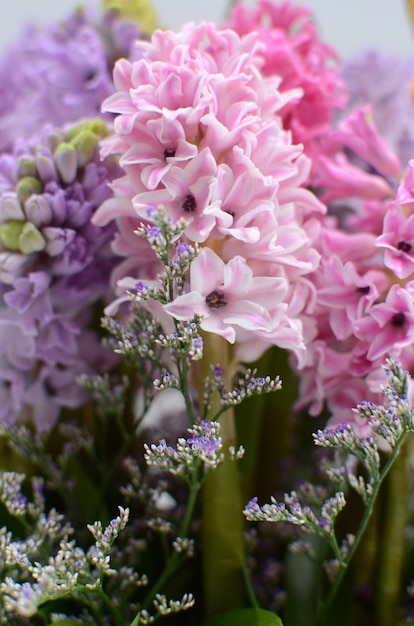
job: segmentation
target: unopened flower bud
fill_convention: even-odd
[[[36,156],[36,165],[39,177],[41,181],[45,184],[53,180],[58,180],[58,175],[57,170],[53,159],[49,151],[44,150],[39,152]]]
[[[20,251],[19,238],[23,230],[25,222],[16,220],[11,220],[0,225],[0,239],[3,244],[7,249],[15,251]]]
[[[67,141],[73,142],[77,136],[84,132],[88,131],[96,135],[100,138],[103,138],[109,135],[109,130],[105,122],[100,118],[91,118],[93,119],[88,119],[79,124],[75,125],[68,129],[66,133],[66,137]]]
[[[33,252],[38,252],[44,249],[46,245],[45,239],[41,233],[36,227],[35,225],[30,222],[26,222],[23,227],[22,231],[19,237],[19,247],[20,251],[24,254],[30,254]]]
[[[47,199],[43,194],[38,196],[33,196],[28,199],[25,204],[25,211],[28,221],[32,222],[37,228],[45,224],[50,222],[52,219],[52,209]]]
[[[80,133],[73,139],[71,143],[75,147],[77,151],[78,161],[80,166],[83,167],[87,162],[91,160],[95,151],[97,144],[99,140],[99,136],[94,133],[87,130]]]
[[[41,183],[38,179],[31,176],[25,176],[21,178],[17,184],[17,195],[19,200],[22,204],[32,195],[41,193],[43,188]]]
[[[17,178],[21,178],[27,176],[37,178],[37,172],[35,160],[34,158],[24,157],[19,160],[18,164],[17,173]]]
[[[62,180],[65,184],[69,184],[73,182],[76,176],[78,165],[78,160],[76,148],[70,143],[62,142],[57,148],[54,154],[55,165]]]
[[[11,220],[16,221],[25,221],[25,215],[20,204],[16,195],[14,192],[6,192],[1,196],[0,203],[0,222],[7,222]]]

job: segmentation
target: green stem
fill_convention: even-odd
[[[189,368],[186,356],[184,355],[182,358],[182,362],[178,366],[180,376],[181,388],[181,392],[185,402],[186,410],[188,418],[191,424],[194,424],[195,420],[194,414],[189,391]]]
[[[222,465],[211,472],[205,481],[202,494],[203,515],[202,528],[202,543],[204,606],[206,616],[245,606],[247,602],[244,569],[245,564],[244,547],[244,519],[242,513],[242,503],[240,479],[236,462],[230,462]],[[204,337],[204,355],[200,364],[199,381],[201,398],[205,376],[211,375],[210,365],[220,364],[229,389],[233,379],[230,346],[224,339],[216,335],[210,334]],[[232,445],[237,446],[234,410],[229,410],[222,414],[220,421],[221,429],[220,431],[225,451]],[[219,397],[214,397],[207,418],[214,420],[221,410]]]
[[[113,616],[115,625],[118,626],[125,626],[125,621],[123,617],[120,612],[107,595],[100,586],[95,590],[99,596],[108,608]]]
[[[382,518],[382,525],[378,555],[378,564],[375,603],[375,623],[379,626],[387,626],[395,622],[395,607],[400,595],[402,571],[404,561],[405,543],[404,534],[407,522],[408,464],[408,441],[402,448],[397,460],[389,473],[386,486],[385,505]]]
[[[381,485],[391,469],[400,451],[401,447],[409,434],[406,430],[396,444],[376,483],[373,488],[371,496],[364,513],[353,544],[346,559],[345,564],[338,575],[320,612],[318,614],[314,626],[323,626],[327,617],[329,611],[335,597],[341,585],[347,569],[355,554],[373,512],[374,505],[378,495]]]
[[[250,606],[254,608],[259,609],[260,607],[255,594],[247,567],[244,567],[243,570],[245,587],[249,602]]]
[[[147,594],[143,602],[140,610],[136,615],[130,626],[138,626],[140,617],[141,611],[149,608],[156,594],[159,593],[182,562],[181,558],[174,550],[170,556],[164,569],[157,580]],[[201,487],[201,483],[198,477],[198,468],[196,468],[193,473],[187,505],[181,525],[179,533],[179,537],[184,538],[188,536],[191,523],[194,513],[197,497]]]

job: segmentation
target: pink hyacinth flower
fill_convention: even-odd
[[[369,344],[367,355],[368,359],[373,360],[388,354],[397,355],[402,348],[413,343],[414,337],[414,309],[412,293],[397,284],[391,287],[384,302],[372,306],[369,310],[367,316],[358,320],[354,324],[354,331],[356,336]]]
[[[203,316],[201,326],[203,330],[221,335],[231,343],[236,341],[238,328],[252,332],[261,331],[270,333],[277,324],[287,307],[282,301],[287,289],[287,283],[284,279],[268,277],[255,277],[243,257],[237,256],[233,258],[226,264],[209,248],[203,248],[190,267],[190,291],[176,298],[172,303],[164,305],[164,309],[176,319],[189,320],[196,314]]]

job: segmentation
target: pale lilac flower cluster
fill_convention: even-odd
[[[183,235],[191,242],[202,244],[201,252],[192,263],[186,292],[164,306],[164,310],[177,320],[189,320],[196,314],[202,316],[201,329],[220,335],[235,344],[237,359],[254,361],[268,346],[276,344],[295,351],[299,359],[303,357],[308,329],[304,327],[303,316],[313,308],[314,288],[306,276],[318,266],[319,256],[315,249],[320,215],[325,209],[303,185],[308,177],[310,166],[301,146],[292,144],[290,133],[285,130],[279,110],[299,97],[300,91],[279,91],[280,79],[262,75],[264,45],[254,32],[242,38],[232,30],[220,30],[210,23],[186,26],[178,33],[155,31],[151,42],[137,42],[136,51],[143,57],[134,62],[121,60],[116,64],[114,78],[117,92],[105,102],[104,110],[117,114],[114,124],[116,134],[106,142],[103,155],[118,153],[125,175],[113,183],[115,197],[103,205],[94,218],[95,223],[104,225],[115,219],[118,231],[113,250],[125,258],[121,271],[141,278],[154,278],[154,264],[148,261],[148,243],[133,233],[141,221],[152,222],[148,207],[161,205],[174,221],[185,218],[188,223]]]
[[[0,88],[2,95],[0,103],[0,150],[9,149],[18,137],[28,137],[37,132],[48,122],[57,126],[83,118],[99,115],[101,103],[113,90],[111,73],[115,59],[129,54],[131,44],[139,35],[139,29],[131,22],[125,22],[111,12],[97,17],[90,12],[80,9],[59,24],[53,23],[45,28],[34,25],[28,26],[19,40],[3,56],[0,63]]]
[[[139,624],[145,626],[154,623],[154,621],[160,617],[187,610],[194,606],[195,599],[192,593],[184,594],[181,600],[167,600],[165,595],[157,593],[153,601],[153,605],[156,612],[153,616],[145,609],[139,612]]]
[[[191,476],[195,468],[201,464],[207,469],[216,468],[228,460],[233,460],[241,458],[245,450],[240,446],[237,450],[232,446],[226,455],[223,451],[223,445],[220,433],[220,423],[213,421],[204,420],[187,430],[191,436],[187,438],[179,438],[176,447],[168,446],[165,440],[161,440],[158,444],[144,445],[145,452],[144,456],[148,465],[152,466],[187,479]]]
[[[113,542],[128,522],[129,510],[119,507],[119,515],[110,521],[109,525],[104,529],[99,521],[88,527],[96,542],[86,552],[76,544],[74,540],[69,541],[66,536],[60,541],[58,550],[55,556],[50,556],[45,565],[35,559],[32,563],[28,561],[25,568],[33,581],[16,582],[19,576],[6,576],[0,587],[0,591],[6,613],[27,617],[35,615],[41,605],[54,598],[63,597],[71,592],[91,590],[101,587],[103,576],[109,576],[114,573],[110,566],[110,553]],[[57,519],[56,524],[59,530],[61,520]],[[12,564],[11,558],[7,564]],[[25,574],[23,569],[23,579]]]
[[[54,424],[62,407],[76,408],[85,402],[86,394],[76,382],[77,376],[86,372],[99,371],[113,361],[113,357],[101,347],[98,334],[92,327],[95,303],[108,295],[108,280],[115,261],[108,245],[114,231],[111,226],[103,229],[92,225],[90,221],[95,209],[112,194],[107,184],[119,171],[118,166],[109,160],[101,164],[97,151],[97,143],[108,131],[103,121],[98,118],[63,130],[47,127],[40,140],[27,143],[20,141],[12,153],[0,156],[0,420],[14,421],[25,411],[25,417],[34,421],[39,428],[47,428]]]

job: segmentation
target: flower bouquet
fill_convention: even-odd
[[[194,626],[398,626],[414,623],[413,383],[414,348],[414,58],[391,59],[373,50],[345,62],[320,39],[310,11],[293,1],[259,0],[254,8],[235,3],[222,23],[185,24],[178,33],[161,27],[149,2],[106,0],[100,13],[80,8],[60,24],[30,26],[0,60],[0,281],[0,623],[15,626],[139,626],[156,622]]]

